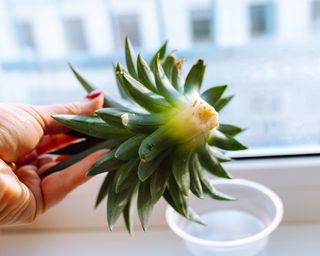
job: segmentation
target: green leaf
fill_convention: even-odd
[[[217,200],[228,201],[232,201],[236,200],[235,198],[227,195],[216,190],[212,184],[211,184],[209,180],[205,175],[201,175],[201,183],[205,194],[211,198]]]
[[[168,186],[167,188],[170,195],[177,209],[179,209],[179,211],[177,211],[183,215],[183,216],[187,217],[188,215],[188,204],[186,198],[181,192],[174,178],[174,177],[171,176],[168,181]]]
[[[131,94],[134,100],[142,107],[149,111],[154,112],[161,112],[166,110],[170,107],[169,106],[165,99],[161,96],[152,92],[148,89],[146,88],[139,82],[124,72],[120,74],[123,78],[124,82]]]
[[[152,160],[156,158],[159,154],[165,150],[170,148],[171,144],[169,140],[169,135],[170,129],[164,126],[162,126],[143,140],[139,149],[139,155],[142,160],[147,162]]]
[[[171,205],[173,209],[186,218],[199,224],[204,225],[206,224],[201,220],[201,219],[198,214],[196,214],[194,210],[191,208],[187,206],[187,204],[186,200],[184,198],[184,203],[186,206],[183,206],[179,204],[176,204],[176,203],[173,198],[168,189],[164,192],[163,196],[169,205]],[[185,210],[182,208],[187,207]]]
[[[190,187],[190,179],[189,166],[189,162],[190,156],[192,152],[185,147],[185,145],[182,145],[177,147],[174,153],[173,160],[172,169],[173,175],[181,192],[186,196],[188,196]]]
[[[155,84],[155,79],[154,75],[146,61],[144,60],[140,54],[138,56],[137,65],[139,78],[143,85],[151,91],[155,93],[157,93],[156,82]]]
[[[117,86],[119,92],[121,96],[121,98],[128,100],[129,99],[126,93],[123,89],[121,85],[121,83],[118,78],[117,76],[118,68],[119,70],[118,64],[120,65],[119,63],[115,64],[113,62],[113,69],[114,73]]]
[[[125,55],[127,68],[130,75],[136,79],[138,79],[136,61],[136,56],[133,49],[132,45],[127,36],[125,39]]]
[[[99,190],[99,192],[96,200],[95,207],[96,209],[99,205],[103,200],[106,196],[110,187],[113,182],[114,176],[115,176],[115,172],[111,172],[107,174]]]
[[[80,83],[85,90],[90,93],[91,92],[97,89],[96,88],[96,87],[91,84],[76,71],[70,63],[69,66],[76,78]],[[118,107],[125,108],[125,104],[122,103],[120,99],[117,99],[117,97],[104,94],[104,107]]]
[[[177,61],[173,67],[172,74],[172,83],[173,87],[177,89],[180,93],[184,93],[184,89],[185,79],[183,75],[182,70],[183,59],[181,59]]]
[[[134,157],[138,156],[138,152],[141,142],[145,139],[146,135],[144,134],[138,134],[130,138],[121,144],[117,149],[115,153],[115,157],[118,159],[123,160],[128,160]]]
[[[98,160],[95,163],[88,171],[86,174],[88,176],[93,176],[102,173],[111,171],[116,169],[124,163],[124,162],[115,158],[114,156],[116,149],[114,149],[107,152],[107,153]]]
[[[134,181],[137,180],[136,176],[139,159],[137,158],[129,161],[124,164],[117,170],[117,174],[115,182],[116,184],[115,190],[116,192],[117,193],[129,187],[133,184],[137,182]]]
[[[211,133],[208,142],[209,145],[215,146],[222,149],[229,150],[242,150],[247,149],[247,148],[235,139],[232,137],[224,134],[218,130],[216,129],[214,129]]]
[[[96,111],[96,114],[109,125],[118,127],[123,128],[121,117],[124,114],[128,112],[128,110],[119,108],[103,108]]]
[[[215,106],[222,96],[227,87],[227,85],[220,85],[222,86],[218,86],[210,88],[201,94],[201,98],[205,100],[208,103],[213,106]]]
[[[151,113],[153,114],[141,114],[127,113],[121,116],[123,126],[136,133],[145,133],[152,132],[159,128],[162,125],[167,122],[167,121],[164,115]]]
[[[199,198],[203,198],[203,191],[201,183],[200,176],[201,166],[198,159],[197,154],[193,154],[191,161],[189,162],[190,178],[191,182],[190,184],[190,188],[193,194]]]
[[[135,187],[132,187],[123,191],[119,193],[116,193],[114,183],[110,188],[108,193],[107,208],[107,219],[108,225],[110,230],[112,230],[114,225],[126,206],[129,201],[130,197],[134,191]]]
[[[155,74],[155,76],[157,88],[160,93],[168,102],[174,106],[176,106],[183,98],[182,99],[182,94],[176,90],[170,82],[165,74],[161,64],[159,60],[158,59]]]
[[[102,142],[102,140],[94,138],[85,138],[87,139],[82,139],[73,143],[58,149],[50,152],[49,154],[66,155],[72,155],[80,153],[85,150],[92,147],[101,142]],[[115,141],[115,142],[119,144],[119,140],[117,141]]]
[[[133,231],[133,226],[134,208],[134,194],[136,193],[133,193],[128,202],[123,211],[123,215],[125,223],[126,228],[130,235]]]
[[[158,51],[155,53],[150,62],[150,67],[153,72],[155,72],[156,68],[156,63],[159,58],[160,60],[164,59],[166,53],[167,47],[167,41],[165,41]]]
[[[159,154],[153,161],[147,162],[140,161],[138,169],[138,176],[139,178],[142,182],[149,178],[159,167],[160,165],[167,156],[173,151],[170,150],[168,150],[164,152]]]
[[[186,78],[184,91],[185,91],[186,94],[191,92],[195,91],[199,92],[200,91],[204,75],[206,66],[203,61],[204,60],[199,59],[196,64],[193,65]]]
[[[167,188],[164,193],[163,196],[167,203],[177,212],[183,216],[187,218],[188,214],[188,213],[187,209],[184,209],[188,206],[181,205],[176,203],[169,191],[168,188]]]
[[[62,161],[50,168],[44,173],[40,176],[42,177],[45,177],[51,174],[62,170],[76,163],[81,160],[85,157],[98,150],[108,148],[110,147],[110,141],[104,141],[92,147],[85,150],[80,153],[74,155]]]
[[[153,200],[150,191],[150,183],[147,179],[147,181],[140,183],[138,195],[137,204],[138,214],[143,230],[146,231],[148,227],[149,223],[150,216],[153,209],[154,205],[155,204]]]
[[[158,168],[155,173],[151,176],[150,181],[150,191],[153,201],[156,202],[160,199],[164,192],[166,188],[168,180],[171,174],[170,163],[166,162],[163,162]]]
[[[221,98],[214,106],[214,107],[216,111],[220,111],[232,100],[234,96],[227,96],[229,97]]]
[[[119,74],[124,71],[124,69],[121,65],[120,63],[117,63],[114,70],[115,74],[116,81],[117,83],[118,89],[122,97],[123,98],[128,101],[132,104],[134,104],[133,100],[132,102],[132,97],[129,91],[125,85],[123,80],[121,76]]]
[[[64,125],[79,132],[86,134],[90,136],[102,139],[119,138],[127,138],[133,135],[130,131],[116,127],[113,127],[107,124],[100,118],[96,116],[78,115],[54,115],[53,118]]]
[[[95,86],[92,85],[78,73],[76,69],[69,63],[68,64],[68,65],[71,70],[77,79],[85,90],[89,93],[95,90],[96,90]]]
[[[233,125],[227,124],[219,124],[218,128],[217,128],[218,130],[226,135],[233,136],[231,137],[235,136],[244,131],[245,130],[241,128]]]
[[[173,67],[174,67],[176,61],[176,57],[175,59],[173,52],[169,54],[165,60],[163,64],[163,69],[169,81],[172,82]]]
[[[226,162],[232,161],[232,159],[226,155],[223,151],[218,148],[212,147],[210,147],[209,150],[212,156],[213,156],[221,162],[221,163]]]
[[[188,219],[201,225],[207,226],[206,225],[206,223],[202,221],[201,217],[190,207],[188,207],[188,215],[187,219]]]
[[[210,149],[206,146],[198,150],[198,158],[201,165],[204,168],[210,173],[211,173],[219,177],[231,179],[232,178],[230,174],[224,170],[224,169],[216,158],[211,154]]]

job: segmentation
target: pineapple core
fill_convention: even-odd
[[[196,99],[195,101],[194,99],[191,109],[192,113],[191,115],[191,119],[192,123],[197,127],[194,128],[200,132],[207,132],[218,126],[218,114],[214,108],[204,101],[200,99]]]
[[[201,98],[198,97],[192,101],[188,104],[182,104],[178,111],[177,109],[170,123],[171,125],[171,134],[173,137],[182,141],[188,140],[197,136],[201,136],[206,134],[219,125],[218,120],[218,114],[215,109]]]

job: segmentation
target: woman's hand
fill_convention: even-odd
[[[100,158],[105,151],[99,151],[92,154],[75,164],[60,172],[52,174],[42,179],[39,176],[50,167],[56,163],[58,160],[48,156],[43,156],[43,154],[56,147],[72,141],[72,138],[64,134],[67,129],[52,119],[50,115],[57,114],[92,114],[97,109],[102,107],[103,99],[101,92],[93,92],[88,95],[84,101],[62,105],[40,106],[9,104],[0,104],[0,225],[4,225],[26,223],[30,223],[40,214],[63,199],[68,193],[88,179],[85,174],[92,164]]]

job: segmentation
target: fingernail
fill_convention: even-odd
[[[92,100],[98,97],[102,94],[102,90],[95,90],[93,91],[86,96],[87,99]]]

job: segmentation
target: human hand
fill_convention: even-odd
[[[72,141],[75,138],[65,135],[67,129],[50,117],[54,114],[92,114],[97,109],[102,107],[103,101],[103,97],[101,92],[93,92],[88,95],[84,101],[67,104],[44,106],[40,106],[9,104],[0,104],[0,215],[0,225],[4,225],[28,223],[32,222],[37,216],[59,202],[70,192],[88,179],[85,174],[92,164],[100,158],[105,152],[104,150],[93,153],[77,163],[57,173],[52,174],[44,178],[40,177],[47,169],[57,163],[57,159],[43,155],[52,149]]]

